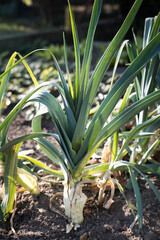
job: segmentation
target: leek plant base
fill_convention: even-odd
[[[143,228],[139,231],[137,224],[131,231],[129,227],[133,220],[132,214],[123,197],[119,194],[117,190],[114,199],[114,203],[109,210],[106,210],[101,207],[96,207],[94,202],[90,201],[87,202],[84,211],[84,221],[76,231],[71,230],[70,234],[66,233],[65,226],[67,222],[65,218],[49,209],[48,204],[50,198],[57,192],[62,191],[62,186],[58,185],[51,185],[47,183],[40,184],[40,189],[41,193],[36,198],[32,196],[27,192],[21,193],[17,200],[17,208],[14,220],[14,224],[17,234],[20,239],[27,239],[34,240],[40,237],[43,239],[47,238],[50,239],[62,239],[66,240],[70,238],[76,240],[78,240],[83,237],[88,236],[88,240],[97,239],[111,239],[115,238],[124,239],[137,239],[137,233],[139,238],[144,239],[147,237],[145,236],[156,238],[159,234],[159,217],[160,211],[158,207],[159,203],[157,199],[150,188],[145,189],[141,184],[141,194],[143,201],[144,211],[144,217]],[[0,225],[0,233],[1,239],[11,239],[14,237],[11,231],[6,232],[2,229],[2,225]],[[133,191],[126,191],[126,199],[134,199],[134,195]],[[151,179],[158,188],[159,177],[152,177]],[[7,220],[6,226],[9,230],[9,223]],[[62,204],[57,200],[55,204]],[[25,127],[29,130],[27,125],[24,122]],[[26,147],[30,147],[28,143]],[[96,192],[90,192],[93,194]]]

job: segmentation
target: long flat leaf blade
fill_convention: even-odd
[[[14,203],[16,190],[17,176],[17,168],[18,158],[18,154],[21,144],[17,144],[17,145],[7,150],[5,165],[4,178],[4,186],[5,188],[4,197],[2,201],[1,206],[4,216],[6,216],[6,217],[12,212]]]
[[[138,214],[138,220],[140,230],[142,228],[143,220],[143,210],[141,196],[138,184],[137,185],[137,181],[133,170],[129,167],[128,166],[129,173],[131,178],[132,184],[134,191],[136,199],[137,210]]]
[[[56,170],[53,169],[49,167],[45,164],[40,161],[37,160],[31,157],[21,154],[19,154],[18,157],[20,159],[27,160],[38,166],[42,169],[49,173],[50,174],[51,174],[57,177],[63,178],[63,175],[60,171]]]
[[[30,76],[35,86],[38,86],[38,82],[33,73],[30,67],[24,58],[22,61]],[[22,55],[18,53],[18,55],[20,58],[21,59],[24,57],[20,56]]]
[[[75,59],[76,74],[74,82],[74,97],[77,98],[78,94],[79,96],[80,86],[80,54],[79,41],[78,34],[75,21],[71,6],[69,2],[68,0],[69,8],[71,22],[72,32],[74,45]]]
[[[66,69],[68,80],[69,87],[70,93],[73,99],[74,99],[74,93],[72,84],[71,77],[69,72],[68,61],[67,52],[67,48],[66,44],[65,35],[63,34],[64,49],[65,63]]]
[[[81,73],[80,77],[81,91],[80,96],[78,100],[78,105],[76,110],[76,114],[78,115],[82,104],[83,102],[84,95],[86,91],[86,88],[88,80],[90,68],[93,45],[94,36],[96,28],[100,14],[102,6],[102,0],[95,0],[93,8],[90,22],[87,37],[85,47],[84,55],[82,65]]]
[[[9,80],[11,72],[11,70],[9,71],[7,70],[11,69],[15,62],[15,58],[17,54],[17,52],[14,52],[10,58],[8,62],[5,70],[6,74],[7,75],[4,75],[1,79],[1,75],[0,77],[1,81],[0,86],[0,112],[1,110],[1,105],[5,90],[6,90],[7,84]]]

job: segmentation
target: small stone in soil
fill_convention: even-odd
[[[87,232],[85,233],[84,234],[80,236],[80,240],[87,240],[88,236],[89,236]]]
[[[105,224],[104,227],[106,232],[112,232],[112,227],[108,226],[110,225]]]

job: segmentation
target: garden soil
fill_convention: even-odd
[[[35,196],[26,191],[17,194],[16,212],[13,221],[13,225],[15,233],[10,229],[10,222],[8,219],[3,229],[0,225],[0,239],[9,240],[15,239],[26,240],[72,240],[110,240],[114,239],[123,240],[156,240],[160,239],[160,206],[158,200],[151,189],[149,188],[148,184],[145,184],[144,179],[140,179],[139,182],[140,187],[144,213],[144,219],[143,228],[139,230],[137,222],[131,230],[130,227],[133,221],[133,216],[127,204],[117,189],[114,197],[114,201],[109,210],[107,210],[99,206],[98,207],[94,201],[88,201],[84,210],[84,221],[76,231],[72,229],[70,233],[66,233],[66,227],[67,221],[63,216],[56,212],[51,210],[49,205],[51,197],[57,192],[63,191],[62,185],[54,184],[46,183],[41,181],[39,182],[40,194]],[[24,110],[17,117],[10,130],[8,138],[11,139],[18,136],[31,132],[30,122],[24,118]],[[31,149],[36,149],[36,145],[32,141],[28,141],[22,146],[22,150]],[[160,177],[151,177],[151,180],[160,191]],[[132,191],[126,191],[125,189],[127,199],[134,202],[134,195]],[[86,193],[93,197],[95,193],[94,189],[88,189]],[[60,200],[62,199],[57,199],[57,208],[59,208]],[[40,157],[41,153],[39,152],[37,156],[43,161],[43,156]],[[46,126],[52,128],[54,125]],[[85,187],[86,192],[87,187]]]

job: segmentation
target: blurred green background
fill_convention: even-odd
[[[69,21],[69,16],[67,4],[67,0],[0,0],[0,54],[4,51],[15,51],[13,50],[23,51],[33,49],[50,43],[57,44],[57,43],[62,44],[62,31],[65,31],[69,43],[71,43],[71,39]],[[122,21],[128,12],[134,1],[135,0],[103,0],[103,8],[97,30],[95,39],[101,41],[106,41],[111,40],[114,35],[117,31]],[[90,16],[91,8],[93,4],[94,0],[70,0],[71,5],[73,6],[73,10],[76,16],[76,20],[79,30],[80,39],[84,39],[86,35],[87,25]],[[155,16],[160,8],[160,1],[154,0],[144,0],[135,22],[135,27],[143,26],[144,18],[147,17],[151,17]]]

